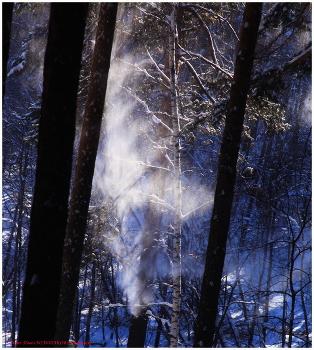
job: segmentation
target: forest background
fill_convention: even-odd
[[[247,69],[250,86],[246,93],[244,122],[239,124],[243,130],[235,165],[227,163],[224,168],[236,175],[234,187],[229,194],[226,185],[219,194],[215,193],[217,179],[222,172],[219,157],[223,152],[224,136],[229,115],[240,111],[240,103],[230,107],[237,80],[235,68],[246,55],[239,48],[245,29],[251,30],[250,21],[243,20],[246,3],[197,3],[91,3],[87,4],[3,3],[3,151],[2,155],[3,241],[2,247],[3,307],[3,347],[16,347],[23,341],[54,342],[71,339],[73,346],[98,347],[201,347],[208,343],[212,347],[311,347],[311,3],[262,3],[251,10],[262,8],[252,70]],[[201,304],[206,284],[217,291],[217,308],[211,329],[210,339],[201,339]],[[218,213],[227,223],[226,248],[208,239],[215,236],[212,211],[219,195],[233,199],[229,220],[226,207],[220,207]],[[223,268],[218,283],[204,277],[210,249],[219,259],[215,266]],[[92,157],[82,157],[98,147],[95,167]],[[61,320],[67,322],[66,334],[59,334]],[[90,119],[98,125],[85,124]],[[80,230],[80,236],[70,236]]]

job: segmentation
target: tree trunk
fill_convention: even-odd
[[[249,89],[250,77],[253,63],[255,46],[257,39],[262,7],[262,3],[246,3],[237,53],[233,82],[231,89],[229,102],[220,154],[217,180],[208,247],[206,257],[205,268],[197,317],[195,327],[194,347],[212,347],[215,331],[215,323],[218,310],[218,302],[226,250],[226,244],[230,221],[230,216],[233,198],[237,162],[246,104],[247,94]]]
[[[11,27],[13,14],[13,10],[14,2],[5,2],[3,3],[2,4],[2,98],[4,98],[5,90],[5,84],[7,72],[7,64],[9,56],[10,43],[11,31]]]
[[[118,3],[101,3],[96,38],[95,50],[93,56],[90,85],[89,90],[82,128],[78,157],[70,205],[68,222],[64,244],[64,250],[62,270],[61,292],[58,310],[56,331],[55,338],[56,341],[67,341],[69,338],[70,328],[72,320],[73,306],[79,277],[79,273],[87,222],[87,218],[95,163],[98,145],[104,106],[113,40],[117,9]]]
[[[134,314],[132,316],[127,347],[132,348],[144,348],[145,343],[148,318],[146,312],[148,308],[144,306],[150,301],[152,292],[152,285],[156,269],[157,247],[159,234],[158,231],[158,227],[161,223],[161,216],[157,208],[156,208],[151,204],[149,204],[148,211],[146,218],[147,223],[146,223],[143,235],[143,245],[140,257],[140,261],[139,272],[137,276],[137,294],[135,302],[138,306],[133,306],[133,310]]]
[[[272,282],[271,280],[273,269],[273,260],[274,262],[273,253],[273,243],[270,243],[268,248],[269,252],[268,261],[269,261],[268,265],[268,269],[266,281],[266,288],[267,294],[266,294],[264,310],[263,319],[262,335],[263,339],[263,346],[266,347],[267,343],[267,326],[269,321],[269,317],[270,299]],[[271,221],[275,221],[272,215]],[[265,258],[267,257],[265,253]],[[267,235],[268,237],[268,233],[267,231]]]
[[[97,262],[93,261],[92,272],[90,287],[90,298],[89,307],[86,324],[86,329],[85,342],[84,347],[88,348],[89,347],[90,339],[90,333],[92,316],[94,307],[95,299],[96,276],[96,263]]]
[[[25,189],[26,181],[25,176],[28,164],[28,156],[27,152],[23,158],[24,148],[21,155],[22,161],[24,157],[24,164],[20,164],[20,182],[18,202],[18,210],[17,226],[15,238],[14,260],[13,267],[13,280],[12,303],[12,326],[11,339],[14,344],[16,340],[16,331],[20,312],[19,308],[20,302],[20,278],[21,264],[20,260],[21,252],[21,242],[23,218],[24,209]]]
[[[71,172],[76,113],[77,96],[86,17],[88,7],[87,3],[69,4],[52,3],[49,27],[49,33],[45,61],[43,94],[38,143],[38,155],[34,194],[32,207],[25,283],[23,289],[23,297],[19,333],[19,347],[49,346],[42,341],[52,341],[55,329],[56,313],[59,299],[63,244],[66,226]],[[23,342],[42,342],[38,344],[27,344]]]
[[[178,7],[174,3],[170,21],[169,46],[169,56],[170,78],[171,113],[172,121],[173,136],[172,140],[174,183],[173,193],[175,213],[174,218],[173,249],[173,296],[171,320],[171,327],[170,348],[178,348],[179,324],[181,296],[181,182],[180,178],[181,174],[180,155],[180,129],[178,113],[177,81],[176,62],[176,42],[178,35],[176,27]]]

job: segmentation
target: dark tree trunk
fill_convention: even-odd
[[[38,154],[34,194],[32,207],[25,283],[23,287],[23,298],[18,340],[21,347],[48,346],[44,341],[52,341],[54,336],[57,310],[59,298],[63,247],[66,227],[68,208],[68,200],[70,184],[75,127],[77,96],[86,17],[88,7],[87,3],[52,3],[47,47],[45,59],[43,95],[38,142]],[[27,344],[23,342],[40,342],[37,344]]]
[[[156,263],[158,248],[158,239],[160,238],[159,229],[161,225],[161,220],[162,218],[157,207],[159,205],[154,205],[150,203],[148,209],[146,216],[146,223],[143,235],[143,243],[140,260],[139,272],[137,276],[137,294],[135,303],[140,306],[133,307],[135,315],[132,315],[127,348],[144,348],[145,343],[148,318],[146,313],[149,308],[144,305],[151,300],[152,294],[152,284],[154,279],[154,275],[156,271]],[[157,178],[160,172],[155,172],[152,176],[153,181]],[[160,156],[156,157],[163,164]]]
[[[6,3],[2,3],[2,98],[4,97],[5,91],[5,85],[7,70],[7,64],[9,56],[10,42],[11,32],[11,28],[14,2],[4,2]]]
[[[129,331],[129,335],[127,347],[130,348],[144,348],[146,336],[146,332],[148,320],[148,318],[146,314],[146,309],[145,309],[137,316],[132,315],[131,323]]]
[[[64,250],[60,301],[58,311],[55,340],[60,341],[68,341],[72,319],[73,308],[79,276],[80,265],[82,256],[84,239],[87,225],[87,218],[93,177],[102,119],[107,85],[107,81],[110,65],[110,60],[114,33],[118,3],[102,3],[100,7],[99,19],[97,28],[95,49],[92,62],[91,77],[87,101],[82,128],[78,157],[73,186],[70,205],[68,222],[64,244]]]
[[[247,95],[248,93],[251,73],[254,57],[254,52],[257,39],[262,7],[262,3],[246,3],[237,53],[233,82],[231,90],[223,138],[221,146],[213,212],[212,215],[210,233],[200,300],[195,328],[195,332],[194,347],[212,347],[215,331],[215,323],[218,310],[218,302],[226,250],[226,245],[229,227],[235,180],[236,176],[236,167],[243,126]]]

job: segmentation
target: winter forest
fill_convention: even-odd
[[[311,348],[311,73],[311,2],[192,2],[66,3],[2,3],[3,36],[2,201],[2,347],[126,347],[137,348],[220,347],[235,348],[268,347]]]

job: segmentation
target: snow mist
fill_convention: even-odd
[[[171,276],[171,252],[169,252],[169,242],[171,242],[173,213],[173,180],[171,154],[167,148],[167,144],[171,137],[171,130],[169,129],[165,138],[155,139],[158,124],[162,123],[143,101],[138,96],[137,92],[143,79],[143,73],[138,69],[147,63],[147,60],[134,63],[136,57],[127,54],[123,58],[113,59],[111,64],[103,125],[103,136],[99,146],[94,177],[94,193],[98,193],[99,197],[108,199],[113,203],[119,227],[112,236],[110,247],[112,253],[119,261],[122,267],[120,285],[126,292],[132,313],[136,315],[140,309],[137,304],[147,304],[151,302],[149,293],[139,296],[139,263],[145,235],[149,232],[147,219],[149,206],[153,206],[155,212],[159,211],[160,218],[156,238],[152,239],[152,244],[158,246],[158,256],[153,267],[147,266],[152,272],[152,280],[158,268],[158,275],[162,277]],[[191,183],[191,178],[187,179],[182,175],[182,222],[189,219],[192,213],[208,212],[213,200],[212,194],[202,186]],[[161,164],[155,154],[162,154],[167,160]],[[194,269],[191,273],[199,275]],[[185,187],[184,182],[189,183]]]

